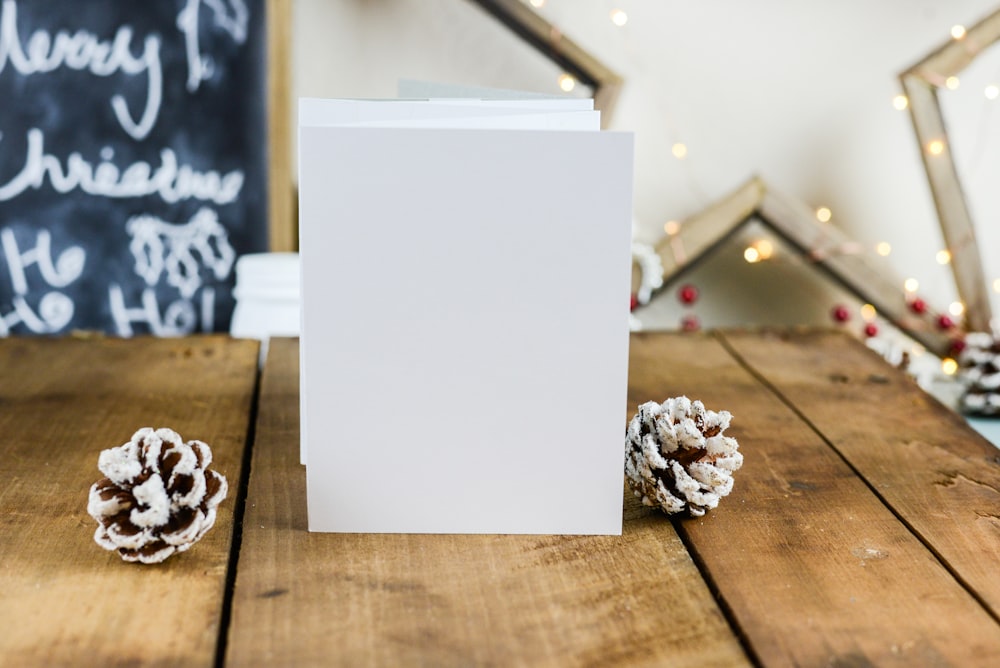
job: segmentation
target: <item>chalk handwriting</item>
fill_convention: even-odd
[[[67,326],[74,315],[74,303],[68,296],[56,291],[45,293],[40,300],[37,314],[30,306],[23,295],[15,295],[12,300],[13,310],[6,314],[0,313],[0,337],[9,335],[12,329],[18,325],[24,325],[30,332],[38,334],[48,334],[55,333]]]
[[[206,283],[228,279],[237,255],[215,210],[204,205],[185,223],[168,222],[152,214],[133,215],[125,224],[135,273],[146,283],[141,292],[123,282],[107,286],[111,319],[119,335],[131,336],[138,327],[158,336],[180,336],[196,330],[214,331],[216,287]],[[119,25],[113,34],[101,35],[86,29],[34,29],[18,24],[18,0],[0,0],[0,73],[31,78],[68,70],[101,79],[140,85],[135,95],[112,90],[105,94],[117,125],[136,142],[147,140],[156,125],[164,103],[163,36],[170,38],[171,32],[141,34],[130,24]],[[246,178],[242,169],[227,171],[199,168],[183,162],[171,147],[148,147],[152,150],[130,164],[117,159],[110,144],[97,151],[46,150],[46,135],[40,127],[26,128],[24,155],[10,153],[0,132],[0,151],[15,161],[0,176],[0,202],[10,201],[27,192],[47,188],[59,194],[77,193],[115,199],[154,197],[169,205],[192,200],[219,207],[238,201]],[[12,229],[0,229],[0,271],[5,264],[12,295],[0,305],[0,337],[17,328],[37,333],[55,333],[69,326],[74,317],[75,301],[61,291],[82,277],[88,256],[81,246],[69,246],[54,254],[52,233],[39,228],[32,245],[20,245]],[[250,13],[245,0],[185,0],[176,18],[176,27],[183,38],[187,63],[187,92],[193,94],[217,73],[208,40],[229,37],[239,46],[247,42]],[[164,296],[165,287],[176,289],[173,298]],[[107,221],[120,230],[117,221]]]
[[[84,267],[86,255],[84,249],[78,246],[73,246],[63,251],[54,263],[52,257],[50,231],[38,230],[36,247],[22,252],[18,247],[13,231],[6,227],[0,233],[0,240],[14,292],[21,295],[27,294],[29,289],[25,269],[36,264],[44,281],[51,287],[65,287],[81,276]]]
[[[160,151],[160,165],[155,168],[148,162],[138,161],[122,170],[113,163],[113,149],[106,147],[101,151],[101,159],[95,166],[76,152],[70,154],[63,165],[57,157],[44,151],[44,133],[36,127],[27,131],[27,146],[24,164],[20,172],[9,181],[0,185],[0,201],[10,200],[29,189],[40,189],[47,180],[58,193],[66,193],[78,189],[89,194],[111,198],[129,198],[157,195],[168,204],[193,199],[221,204],[227,204],[237,200],[244,181],[244,172],[238,169],[222,174],[214,170],[200,172],[185,164],[179,165],[173,149],[165,148]]]
[[[246,41],[249,18],[249,10],[243,0],[203,0],[204,4],[212,10],[215,24],[227,32],[237,44],[242,44]]]
[[[135,308],[126,305],[123,291],[120,285],[112,284],[109,289],[109,300],[112,316],[119,335],[127,337],[134,335],[133,324],[144,324],[155,336],[180,336],[192,333],[196,326],[197,313],[191,301],[181,298],[170,303],[161,315],[160,308],[155,290],[151,288],[144,289],[141,296],[141,304]],[[214,329],[214,302],[215,294],[213,288],[205,287],[201,294],[201,319],[202,331],[209,332]]]
[[[30,331],[37,334],[55,333],[68,325],[74,314],[75,306],[70,298],[58,291],[48,291],[39,300],[37,313],[28,303],[29,283],[26,270],[35,264],[43,281],[50,287],[65,287],[79,278],[84,268],[86,255],[81,247],[73,246],[63,251],[53,263],[51,244],[51,234],[46,230],[38,230],[36,238],[36,245],[32,248],[21,251],[11,228],[0,229],[0,244],[14,294],[11,303],[13,310],[5,314],[0,311],[0,336],[7,336],[15,326],[22,325]]]
[[[88,71],[97,77],[109,77],[120,71],[128,76],[146,75],[146,97],[144,107],[136,120],[122,95],[112,95],[110,104],[121,127],[136,140],[143,140],[155,125],[162,101],[162,66],[160,58],[161,38],[155,34],[146,36],[142,44],[141,55],[137,57],[132,54],[133,29],[126,25],[120,26],[112,41],[103,40],[84,30],[78,30],[74,33],[59,31],[54,36],[42,29],[37,30],[26,40],[22,40],[17,27],[17,0],[4,0],[0,14],[0,74],[9,63],[22,76],[48,73],[63,67],[79,71]]]
[[[228,0],[232,7],[232,16],[227,9],[226,3],[221,0],[189,0],[177,17],[177,27],[184,34],[188,69],[187,90],[193,93],[199,88],[201,81],[209,79],[212,75],[214,64],[210,57],[204,56],[201,51],[199,41],[199,27],[200,9],[203,3],[213,11],[215,25],[227,32],[237,44],[242,44],[246,41],[249,12],[243,0]]]
[[[229,276],[235,257],[235,251],[229,242],[225,228],[221,225],[215,212],[207,207],[201,209],[185,224],[171,224],[151,215],[141,215],[129,219],[126,224],[126,232],[133,238],[129,246],[135,261],[134,270],[150,286],[155,286],[166,272],[166,282],[180,291],[181,297],[190,298],[202,284],[200,267],[204,266],[210,270],[216,279],[222,280]]]

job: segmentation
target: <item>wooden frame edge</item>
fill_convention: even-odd
[[[269,250],[273,252],[297,251],[297,228],[292,170],[291,102],[292,92],[291,72],[292,0],[267,0],[265,5],[266,17],[267,60],[266,69],[267,86],[268,150],[268,204]]]
[[[513,32],[582,83],[592,88],[595,106],[601,113],[601,127],[606,130],[610,125],[616,103],[624,83],[624,79],[564,34],[556,27],[519,0],[470,0]]]
[[[813,210],[802,202],[774,191],[760,177],[754,177],[700,212],[682,222],[677,233],[665,237],[655,247],[664,267],[663,280],[665,286],[717,248],[751,219],[759,220],[767,229],[790,245],[854,296],[874,306],[879,314],[908,335],[936,354],[947,355],[953,343],[947,334],[936,327],[938,314],[929,308],[921,313],[913,312],[898,278],[872,267],[863,255],[836,252],[852,242],[840,229],[817,221]]]
[[[984,49],[1000,39],[1000,9],[967,30],[961,39],[951,38],[922,60],[900,74],[899,79],[908,101],[908,107],[944,240],[952,256],[951,267],[959,298],[965,303],[965,317],[968,328],[975,331],[991,331],[992,312],[985,273],[975,234],[975,227],[960,180],[950,145],[937,91],[969,64]]]

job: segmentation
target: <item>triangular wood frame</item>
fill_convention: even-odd
[[[972,221],[951,150],[937,92],[938,88],[945,86],[948,79],[962,71],[983,49],[1000,40],[1000,9],[967,30],[961,39],[950,39],[925,58],[899,75],[906,97],[945,242],[952,257],[951,265],[958,293],[965,305],[965,316],[970,330],[989,332],[992,315],[987,283]],[[930,147],[938,142],[941,151],[932,151]]]
[[[757,220],[862,301],[873,305],[881,316],[935,353],[945,356],[953,345],[949,336],[937,327],[938,315],[928,308],[924,313],[914,313],[902,282],[885,270],[875,268],[866,254],[839,252],[855,243],[838,228],[818,221],[813,209],[802,202],[781,194],[768,187],[762,179],[755,177],[701,212],[683,221],[675,234],[669,234],[655,246],[662,262],[664,286],[678,279],[682,273],[717,249],[747,223]]]
[[[615,105],[624,82],[622,77],[562,33],[560,29],[549,22],[520,0],[471,0],[549,59],[561,67],[580,82],[592,89],[595,108],[601,112],[601,127],[606,130],[610,125]]]

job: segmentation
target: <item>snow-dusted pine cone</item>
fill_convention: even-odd
[[[669,515],[686,511],[692,516],[700,516],[717,506],[721,498],[729,494],[733,485],[732,473],[742,467],[743,457],[734,438],[722,435],[733,417],[726,411],[717,412],[706,410],[701,401],[690,401],[687,397],[669,398],[661,404],[650,402],[641,405],[627,427],[625,472],[632,489],[645,505],[657,506]]]
[[[972,332],[965,336],[965,347],[959,355],[959,378],[965,386],[964,393],[960,400],[960,408],[964,413],[988,416],[1000,415],[1000,340],[986,332]]]
[[[177,433],[169,429],[143,428],[136,432],[128,443],[100,452],[98,467],[105,477],[91,486],[87,511],[99,524],[94,536],[95,541],[105,549],[118,551],[124,561],[158,564],[174,553],[187,550],[214,525],[217,507],[227,494],[228,486],[224,476],[208,468],[213,458],[208,444],[195,440],[185,443]]]

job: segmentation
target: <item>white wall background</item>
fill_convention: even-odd
[[[652,243],[662,236],[664,222],[694,214],[757,173],[775,188],[815,206],[829,206],[835,224],[859,242],[874,262],[885,262],[873,252],[877,242],[891,243],[891,271],[920,281],[919,293],[938,309],[957,299],[949,269],[934,260],[943,243],[908,114],[894,109],[891,100],[900,91],[896,76],[945,41],[953,24],[971,25],[997,7],[997,0],[754,0],[546,0],[538,11],[627,80],[611,128],[636,132],[635,211],[640,239]],[[334,97],[393,97],[400,77],[557,93],[558,69],[467,0],[295,0],[295,75],[296,95]],[[751,229],[683,278],[699,286],[702,297],[693,308],[682,308],[670,291],[639,312],[647,326],[676,327],[683,313],[694,311],[705,326],[770,323],[828,323],[831,306],[849,299],[780,245],[772,262],[749,265],[741,259],[744,246],[762,234]],[[984,82],[1000,82],[1000,62],[989,52],[976,65],[975,76],[944,102],[950,128],[965,134],[952,142],[975,147],[991,138],[973,168],[978,195],[972,197],[979,228],[1000,228],[998,199],[991,186],[999,180],[1000,100],[988,101],[982,94]],[[988,279],[1000,278],[1000,238],[992,233],[980,245],[990,244]],[[608,17],[615,7],[627,12],[628,24],[617,28]],[[688,146],[687,159],[677,160],[670,152],[676,141]],[[959,160],[974,153],[955,145]],[[857,315],[849,326],[861,329]]]

